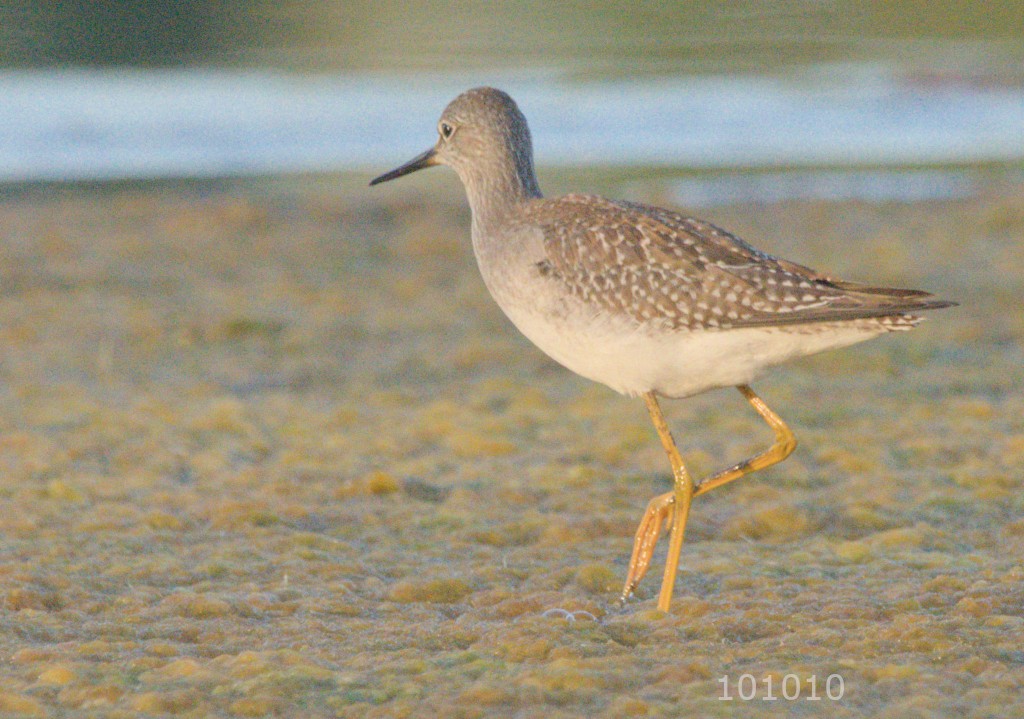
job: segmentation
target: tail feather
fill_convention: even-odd
[[[916,313],[957,306],[956,302],[940,299],[925,291],[895,288],[875,287],[828,279],[825,283],[843,291],[843,296],[826,305],[789,312],[776,312],[746,319],[733,326],[768,326],[870,319],[881,320],[892,329],[907,329],[922,321]]]

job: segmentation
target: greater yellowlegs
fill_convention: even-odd
[[[872,287],[839,280],[760,251],[715,225],[658,207],[574,193],[557,199],[543,199],[535,176],[531,138],[525,117],[508,94],[486,86],[462,93],[445,108],[438,124],[438,140],[431,149],[369,183],[375,185],[436,164],[453,167],[464,185],[472,211],[472,245],[483,279],[493,298],[518,329],[553,359],[575,372],[627,395],[643,397],[675,476],[673,490],[650,501],[637,532],[622,598],[625,602],[646,573],[663,526],[670,526],[670,542],[658,607],[668,611],[692,498],[788,457],[797,444],[789,428],[748,385],[764,369],[801,356],[857,343],[889,332],[910,329],[922,319],[916,313],[953,305],[922,291]],[[775,432],[775,443],[760,454],[696,482],[685,469],[656,397],[680,398],[729,385],[737,388]]]

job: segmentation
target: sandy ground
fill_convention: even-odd
[[[485,293],[468,246],[468,212],[452,181],[371,190],[357,182],[268,182],[231,186],[56,189],[6,192],[0,207],[0,716],[575,717],[683,716],[1024,717],[1024,312],[1024,187],[997,181],[971,200],[915,204],[805,203],[730,208],[701,213],[772,252],[853,279],[925,288],[962,303],[911,332],[798,362],[753,385],[795,430],[801,446],[786,463],[697,500],[671,613],[654,609],[660,566],[625,607],[616,604],[635,526],[648,499],[669,487],[668,466],[641,402],[621,397],[555,366],[518,335]],[[767,446],[772,435],[735,391],[721,391],[665,405],[686,458],[700,475]]]

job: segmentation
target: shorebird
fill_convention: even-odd
[[[907,330],[922,321],[919,312],[954,305],[923,291],[866,286],[844,281],[757,250],[736,236],[709,223],[663,208],[581,194],[544,199],[535,176],[531,137],[525,117],[508,93],[482,86],[460,94],[441,112],[436,145],[404,164],[372,180],[372,186],[433,165],[447,165],[456,171],[464,186],[472,212],[472,248],[489,293],[516,327],[546,354],[569,369],[625,395],[643,397],[674,474],[672,491],[651,499],[637,530],[621,601],[626,602],[647,571],[663,527],[669,527],[669,548],[657,606],[669,610],[692,498],[786,459],[797,445],[792,431],[748,385],[765,369],[799,357],[864,341],[889,332]],[[687,471],[656,398],[681,398],[730,385],[736,387],[775,433],[775,443],[759,454],[695,482]]]

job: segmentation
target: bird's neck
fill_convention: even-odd
[[[522,203],[543,197],[534,174],[531,156],[517,157],[513,156],[492,164],[476,164],[463,179],[473,217],[474,234],[496,231],[503,225]]]

